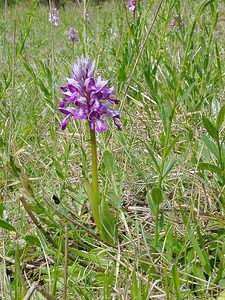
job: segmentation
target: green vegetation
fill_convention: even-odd
[[[225,110],[224,91],[225,57],[224,30],[225,10],[224,1],[202,0],[177,0],[157,1],[139,0],[136,14],[128,11],[126,1],[105,1],[98,7],[87,2],[66,3],[65,9],[60,9],[60,26],[51,26],[48,17],[49,9],[35,1],[21,1],[16,4],[0,8],[0,269],[0,299],[69,299],[116,299],[144,300],[149,299],[225,299]],[[110,130],[97,135],[99,182],[101,196],[104,200],[101,209],[106,212],[104,221],[109,227],[116,222],[119,238],[108,242],[102,240],[92,218],[88,197],[91,193],[87,180],[91,180],[90,136],[86,122],[69,122],[65,131],[60,130],[62,117],[57,108],[62,97],[60,86],[66,85],[66,77],[71,77],[71,67],[82,54],[89,56],[96,61],[97,73],[110,81],[110,86],[114,86],[117,98],[121,100],[119,109],[125,113],[120,117],[124,128],[119,132],[109,120]],[[68,41],[67,32],[71,26],[78,30],[79,42],[74,44]],[[84,17],[88,11],[91,19]]]

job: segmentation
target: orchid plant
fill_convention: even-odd
[[[99,76],[95,79],[95,62],[89,58],[82,57],[78,58],[72,70],[72,78],[67,78],[68,85],[61,87],[61,91],[64,97],[59,104],[59,111],[66,116],[62,121],[61,126],[64,131],[68,123],[71,118],[75,120],[85,120],[88,122],[89,126],[91,141],[92,163],[92,184],[87,187],[93,217],[103,239],[110,242],[113,242],[115,226],[111,230],[104,220],[107,213],[109,217],[110,212],[104,199],[101,199],[99,191],[98,180],[98,161],[97,156],[96,133],[102,133],[110,129],[106,121],[107,118],[111,118],[118,129],[121,130],[121,125],[120,118],[121,112],[113,108],[113,105],[119,104],[119,100],[114,97],[114,89],[108,87],[108,80],[104,80]],[[109,219],[113,219],[110,216]]]

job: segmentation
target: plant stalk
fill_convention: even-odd
[[[100,199],[99,193],[98,178],[98,169],[97,150],[97,146],[96,139],[95,128],[92,129],[90,124],[91,149],[92,165],[92,182],[93,200],[91,204],[92,206],[92,212],[94,219],[95,222],[98,228],[100,229],[101,224],[100,223],[99,211]]]

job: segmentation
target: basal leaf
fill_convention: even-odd
[[[217,158],[219,158],[219,152],[217,147],[207,136],[203,134],[202,137],[202,139],[204,143],[210,152]]]
[[[225,105],[223,106],[222,106],[218,114],[217,119],[217,129],[219,130],[221,127],[224,121],[225,117]]]
[[[211,172],[220,174],[222,171],[222,169],[217,166],[210,163],[208,163],[200,162],[198,165],[199,169],[206,170],[210,171]]]
[[[215,140],[219,139],[218,138],[218,131],[212,123],[207,117],[203,116],[202,120],[203,124],[204,127],[210,136]]]
[[[116,240],[116,226],[113,215],[110,210],[107,203],[104,198],[101,201],[100,209],[100,213],[101,231],[101,235],[102,239],[106,241],[111,244],[114,244]]]
[[[9,223],[6,221],[2,219],[0,219],[0,227],[7,230],[16,232],[15,226],[14,228],[10,223]]]
[[[153,187],[151,191],[151,196],[155,204],[158,205],[163,202],[163,194],[160,188],[156,187]]]

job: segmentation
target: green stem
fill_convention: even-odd
[[[84,44],[85,48],[84,46],[85,50],[84,48],[85,52],[85,56],[87,56],[87,18],[86,14],[87,10],[87,1],[85,0],[83,2],[83,12],[84,28]]]
[[[155,233],[154,246],[154,250],[156,253],[158,243],[159,231],[158,227],[159,229],[159,204],[157,204],[156,209],[155,224]]]
[[[98,176],[98,168],[97,153],[96,136],[95,132],[95,128],[92,129],[90,124],[91,147],[92,165],[92,188],[94,196],[93,198],[94,198],[92,202],[92,212],[94,219],[95,222],[98,228],[100,229],[100,222],[99,211],[100,199],[99,195]]]
[[[217,143],[219,154],[219,161],[221,169],[224,170],[224,166],[222,154],[222,141],[220,146],[219,135],[217,139]],[[225,175],[223,171],[222,176],[222,182],[225,183]]]

